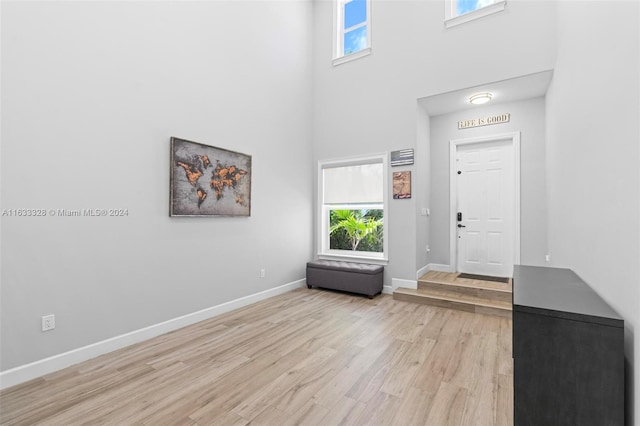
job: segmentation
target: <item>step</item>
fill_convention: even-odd
[[[473,284],[459,280],[454,282],[441,280],[432,279],[426,280],[421,278],[418,282],[418,289],[430,291],[434,293],[442,293],[446,294],[451,293],[475,297],[480,299],[500,301],[510,303],[512,300],[512,291],[509,285],[504,285],[504,283],[495,283],[498,284],[503,284],[503,287],[492,285],[488,282],[481,281],[477,281]]]
[[[457,273],[451,273],[435,271],[430,271],[420,277],[418,281],[448,284],[454,284],[464,286],[495,290],[499,290],[511,292],[512,288],[511,280],[507,283],[491,281],[463,278],[459,278]]]
[[[499,301],[493,301],[473,296],[462,294],[443,293],[420,289],[413,289],[399,288],[394,291],[393,296],[395,300],[417,303],[475,313],[511,318],[512,310],[511,302]]]

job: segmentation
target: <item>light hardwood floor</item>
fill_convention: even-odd
[[[299,289],[83,363],[33,381],[0,392],[0,424],[5,425],[275,425],[301,424],[310,425],[477,425],[512,425],[513,402],[512,397],[511,320],[394,300],[385,294],[372,299],[322,290]]]

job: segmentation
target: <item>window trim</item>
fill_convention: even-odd
[[[344,5],[352,0],[334,0],[334,17],[333,21],[334,25],[333,38],[334,36],[333,51],[333,58],[332,62],[334,66],[367,56],[371,53],[371,0],[366,0],[366,20],[362,23],[349,27],[346,31],[344,28]],[[344,54],[344,37],[347,32],[354,30],[365,25],[367,29],[367,47],[356,52],[348,54]]]
[[[388,243],[389,225],[388,215],[389,211],[388,197],[389,189],[388,155],[383,153],[362,156],[318,161],[317,180],[317,222],[316,226],[317,246],[317,258],[325,260],[338,260],[387,265],[389,249]],[[383,253],[358,251],[334,250],[329,249],[329,230],[328,208],[324,203],[323,172],[324,168],[343,167],[365,164],[374,164],[382,162],[383,172],[383,196],[382,207],[384,220],[383,233]],[[350,204],[346,203],[339,206],[351,206],[358,208],[376,205],[378,203],[356,204]]]
[[[506,4],[506,0],[499,0],[489,5],[461,15],[455,15],[454,11],[456,7],[456,0],[445,0],[445,27],[450,28],[462,24],[473,21],[477,19],[497,13],[505,10]]]

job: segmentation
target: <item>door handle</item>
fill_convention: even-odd
[[[460,224],[459,224],[456,226],[459,228],[463,228],[467,226]]]

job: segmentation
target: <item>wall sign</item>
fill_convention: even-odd
[[[473,119],[458,121],[458,129],[464,129],[478,127],[482,126],[500,124],[505,123],[510,121],[510,113],[505,113],[503,114]]]
[[[392,151],[391,154],[391,166],[410,165],[414,163],[414,149],[402,149],[404,150]]]

